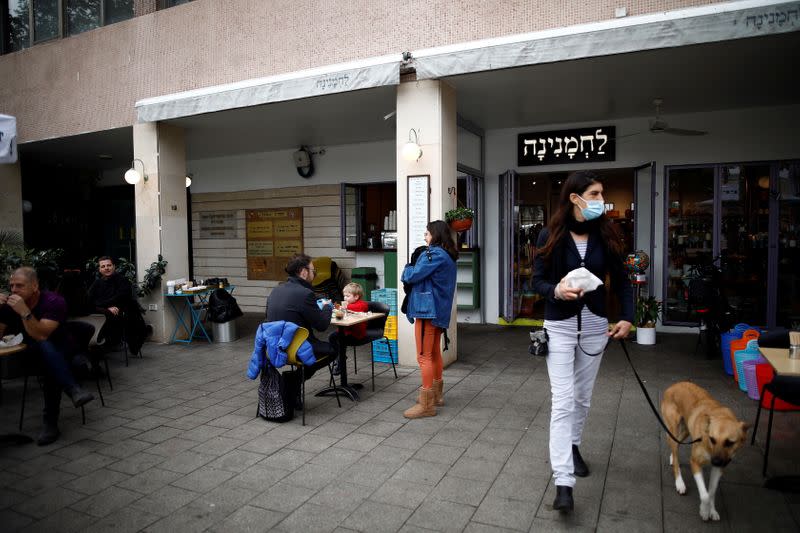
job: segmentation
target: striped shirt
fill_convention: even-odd
[[[585,306],[583,306],[581,316],[581,323],[582,333],[587,334],[595,334],[606,333],[608,330],[608,320],[593,313]],[[544,327],[549,331],[561,333],[574,334],[577,330],[577,315],[567,319],[561,320],[544,320]],[[584,259],[588,244],[588,240],[574,240],[581,259]],[[595,290],[604,290],[601,287]]]

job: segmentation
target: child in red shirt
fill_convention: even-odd
[[[363,288],[357,283],[352,282],[345,286],[343,290],[344,300],[341,306],[351,312],[367,312],[369,308],[367,302],[363,300]],[[344,329],[344,335],[355,339],[363,339],[366,335],[366,331],[367,323],[366,322]]]

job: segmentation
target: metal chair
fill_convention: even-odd
[[[375,392],[374,355],[372,352],[372,342],[377,341],[384,340],[387,345],[389,353],[389,359],[396,379],[398,378],[396,367],[392,353],[390,340],[385,333],[385,327],[389,314],[390,310],[389,306],[381,302],[368,302],[368,311],[375,313],[384,313],[382,318],[369,321],[367,324],[366,336],[361,339],[347,338],[346,343],[353,346],[354,373],[357,373],[357,366],[356,347],[370,344],[371,375],[372,387],[372,391]],[[345,339],[339,339],[339,342],[345,342]]]
[[[776,376],[769,382],[764,384],[761,389],[761,397],[762,401],[758,401],[757,413],[752,432],[751,445],[755,444],[755,440],[761,411],[763,407],[764,400],[769,400],[769,415],[767,433],[762,471],[762,475],[766,477],[770,445],[773,416],[776,405],[776,399],[783,400],[789,404],[793,404],[794,410],[800,411],[800,378],[784,376]],[[765,393],[771,393],[770,399],[765,397]]]
[[[309,336],[309,330],[303,327],[298,327],[292,340],[286,351],[288,357],[287,362],[296,372],[299,368],[300,376],[300,391],[303,415],[302,416],[302,425],[305,426],[305,415],[306,411],[305,396],[305,366],[297,357],[298,348],[306,341]],[[331,382],[335,381],[332,367],[330,363],[327,366],[330,373]],[[335,394],[338,406],[341,407],[341,403],[339,397],[337,389],[334,387]]]
[[[100,384],[100,374],[96,356],[91,353],[89,345],[95,334],[95,327],[91,324],[81,321],[73,320],[64,322],[64,327],[67,328],[77,347],[74,357],[81,355],[85,356],[91,364],[91,372],[94,379],[102,406],[105,406],[104,399]],[[22,431],[24,416],[25,404],[30,373],[30,367],[25,365],[25,371],[19,423],[19,430]],[[82,425],[86,423],[85,411],[85,407],[81,405]],[[106,373],[110,384],[111,384],[110,376],[108,372],[108,362],[105,360]],[[37,378],[41,376],[40,369],[37,369]]]

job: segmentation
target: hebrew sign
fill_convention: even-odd
[[[615,161],[615,126],[604,126],[590,128],[528,133],[518,134],[518,166],[544,165],[611,161]]]
[[[287,276],[285,267],[290,257],[297,253],[303,253],[303,208],[284,208],[280,209],[268,209],[246,210],[247,278],[253,280],[285,280]]]
[[[236,238],[236,211],[220,211],[216,212],[200,212],[200,224],[199,239],[232,239]]]

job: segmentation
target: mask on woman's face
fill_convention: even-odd
[[[581,198],[587,205],[586,207],[581,209],[581,213],[586,220],[593,220],[601,216],[605,211],[605,203],[601,200],[586,200],[581,197]]]

